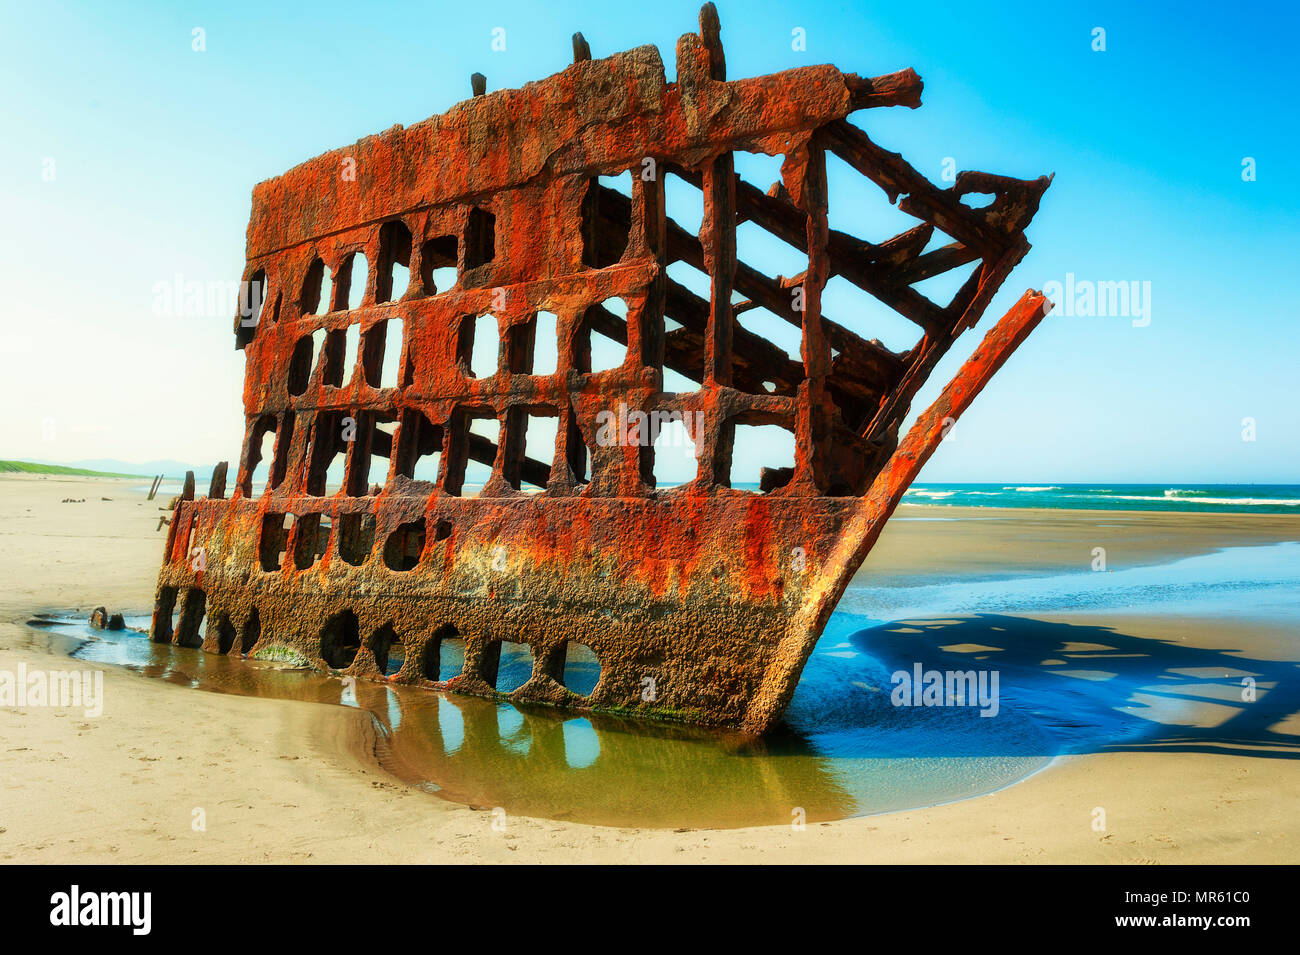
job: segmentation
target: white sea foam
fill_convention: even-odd
[[[1243,498],[1205,497],[1198,496],[1190,500],[1189,503],[1223,505],[1272,506],[1300,506],[1300,499],[1262,498]],[[1171,499],[1168,494],[1159,497],[1151,495],[1107,495],[1103,500],[1117,500],[1167,502]],[[1088,495],[1068,495],[1068,497],[1097,500]]]

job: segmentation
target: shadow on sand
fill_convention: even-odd
[[[852,631],[847,640],[856,649],[881,661],[892,672],[921,662],[927,670],[999,670],[1003,706],[1033,714],[1042,729],[1059,742],[1062,752],[1149,751],[1210,753],[1288,759],[1300,757],[1300,734],[1279,731],[1280,724],[1300,712],[1300,663],[1253,658],[1239,651],[1197,648],[1182,642],[1130,635],[1105,626],[1044,621],[1031,618],[982,613],[969,618],[888,622]]]

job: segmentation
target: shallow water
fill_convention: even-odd
[[[837,610],[859,612],[896,619],[952,614],[1097,612],[1176,613],[1186,616],[1240,615],[1245,607],[1252,618],[1300,623],[1300,541],[1274,544],[1234,547],[1167,563],[1108,571],[1085,571],[1036,576],[961,577],[940,582],[898,586],[859,586],[847,590]]]
[[[359,707],[371,717],[380,743],[375,754],[385,770],[413,785],[456,802],[534,816],[609,825],[698,828],[788,824],[800,817],[812,822],[937,804],[987,793],[1024,779],[1061,754],[1161,745],[1294,744],[1266,729],[1300,700],[1294,666],[1132,636],[1087,623],[1050,622],[1002,614],[1122,608],[1152,613],[1209,614],[1233,606],[1291,620],[1300,619],[1300,544],[1234,548],[1157,567],[894,587],[850,588],[810,658],[780,730],[760,741],[715,731],[575,714],[329,676],[292,666],[151,643],[142,632],[95,632],[79,619],[47,618],[33,621],[49,650],[93,663],[126,667],[146,676],[209,691]],[[895,706],[892,676],[920,664],[924,670],[998,672],[998,715],[983,718],[975,706]],[[528,656],[503,650],[500,677],[505,684],[526,680]],[[1211,699],[1222,711],[1224,731],[1196,727],[1188,714]],[[1260,680],[1262,702],[1236,707],[1243,676]],[[127,623],[144,629],[148,618],[133,618]]]
[[[975,707],[894,707],[890,674],[919,662],[926,668],[961,669],[988,667],[976,659],[944,660],[942,652],[891,632],[888,623],[837,613],[810,659],[781,730],[761,741],[700,729],[567,714],[547,708],[522,708],[479,699],[328,676],[282,663],[227,657],[151,642],[140,632],[104,633],[69,619],[39,621],[52,649],[89,662],[126,667],[153,678],[209,691],[354,706],[370,714],[380,739],[377,756],[383,767],[402,780],[456,802],[534,816],[609,825],[702,828],[816,822],[957,800],[1003,788],[1045,767],[1058,753],[1082,750],[1141,735],[1149,723],[1118,708],[1148,677],[1142,674],[1077,691],[1059,686],[1060,674],[1000,665],[999,713],[982,718]]]

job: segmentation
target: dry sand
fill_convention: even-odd
[[[954,804],[809,826],[678,832],[596,827],[515,816],[495,832],[491,816],[403,786],[366,759],[369,720],[354,709],[198,692],[111,668],[105,672],[105,713],[89,719],[76,709],[0,709],[0,860],[19,862],[107,863],[390,862],[1092,862],[1099,863],[1296,862],[1300,854],[1300,763],[1292,746],[1248,747],[1211,742],[1183,752],[1172,742],[1140,751],[1069,757],[1009,789]],[[150,608],[165,531],[156,530],[160,502],[145,502],[140,481],[3,476],[0,484],[0,671],[28,667],[76,669],[86,665],[44,653],[44,637],[24,624],[35,611],[109,609],[140,613]],[[1300,539],[1300,517],[903,509],[899,515],[977,516],[974,521],[893,522],[862,573],[887,575],[979,568],[1075,568],[1089,565],[1092,547],[1105,546],[1111,567],[1148,563],[1234,544]],[[1086,622],[1154,640],[1170,640],[1273,660],[1297,660],[1296,633],[1252,623],[1092,616]],[[1300,721],[1293,715],[1272,727],[1300,741]],[[1094,807],[1106,809],[1106,832],[1092,829]],[[206,814],[205,832],[190,825],[198,807]]]

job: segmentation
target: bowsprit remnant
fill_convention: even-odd
[[[410,128],[397,127],[309,161],[254,188],[236,346],[246,351],[246,440],[229,500],[224,467],[200,500],[189,480],[170,525],[151,637],[213,652],[289,657],[354,676],[545,704],[766,731],[779,719],[831,610],[925,460],[984,384],[1052,306],[1038,293],[1026,292],[900,442],[897,431],[914,395],[959,334],[974,325],[1028,246],[1023,234],[1049,182],[962,171],[942,190],[846,119],[857,110],[919,105],[922,83],[911,69],[870,79],[819,65],[729,82],[712,4],[676,46],[677,82],[667,83],[658,50],[648,46],[594,61],[579,36],[570,68],[521,89],[482,93]],[[828,226],[828,161],[872,183],[917,224],[885,241],[867,241]],[[793,434],[793,465],[763,469],[757,489],[730,485],[737,428],[771,426]],[[870,323],[822,306],[831,281],[910,320],[920,341],[899,353],[852,329]],[[649,420],[682,422],[697,453],[695,479],[673,488],[656,479],[656,446],[628,430]],[[737,256],[737,230],[756,228],[793,249],[807,266],[793,276],[769,276]],[[780,180],[764,190],[736,175],[736,155],[780,157]],[[498,686],[503,642],[531,653],[531,672],[518,688]],[[666,188],[692,196],[701,222],[696,233],[666,215]],[[595,687],[566,687],[566,661],[593,653],[601,668]],[[798,329],[799,358],[772,342],[757,317]],[[928,279],[966,273],[942,305],[917,288]],[[554,437],[551,453],[529,453],[528,428],[541,422]],[[470,460],[492,469],[475,495],[465,481]],[[592,363],[598,339],[622,357],[604,369]],[[495,370],[472,371],[474,352],[496,348]],[[543,354],[559,355],[554,370],[534,365]],[[689,387],[665,391],[665,373]],[[622,175],[626,192],[601,183]]]

